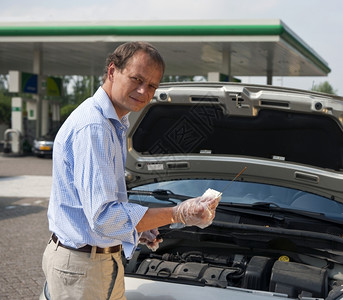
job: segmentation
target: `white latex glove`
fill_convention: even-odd
[[[158,234],[159,236],[159,231],[156,229],[151,229],[153,230],[145,231],[143,232],[139,240],[139,243],[144,244],[150,249],[153,251],[155,251],[158,249],[159,245],[159,243],[163,242],[163,239],[161,238],[157,238]]]
[[[201,228],[205,228],[211,224],[215,216],[215,210],[220,200],[221,196],[219,192],[212,189],[208,189],[201,197],[192,198],[180,203],[173,208],[173,221],[176,223],[181,223],[187,226],[197,226]]]

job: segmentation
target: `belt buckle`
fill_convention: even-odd
[[[106,247],[104,248],[103,249],[103,253],[106,254],[110,254],[111,252],[111,247]]]

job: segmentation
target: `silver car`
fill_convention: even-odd
[[[218,299],[343,299],[343,98],[306,91],[265,86],[225,83],[201,83],[162,84],[149,105],[142,112],[130,114],[131,125],[128,136],[127,181],[129,201],[151,207],[171,206],[189,198],[202,195],[209,187],[223,193],[212,225],[206,228],[176,226],[172,229],[168,226],[159,229],[163,241],[154,253],[141,244],[132,259],[125,262],[127,300]]]
[[[142,112],[130,114],[131,129],[128,136],[127,182],[130,201],[152,207],[173,205],[188,198],[202,195],[209,187],[223,193],[212,226],[202,230],[196,227],[159,228],[163,241],[155,253],[142,246],[137,249],[135,257],[126,263],[126,294],[128,299],[283,299],[339,299],[343,297],[343,98],[304,91],[264,86],[224,83],[180,83],[161,85],[152,101]]]
[[[33,141],[32,151],[35,156],[40,157],[52,157],[53,145],[55,137],[59,129],[59,127],[58,127],[45,134],[45,135],[35,139]]]

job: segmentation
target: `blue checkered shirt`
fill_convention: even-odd
[[[106,92],[100,87],[94,95],[86,100],[76,109],[72,113],[62,126],[59,131],[54,142],[53,157],[53,176],[52,187],[48,211],[49,229],[56,234],[62,244],[75,248],[81,247],[87,244],[102,247],[107,247],[122,244],[125,256],[130,258],[138,243],[139,235],[135,228],[148,208],[132,203],[128,203],[125,180],[126,140],[125,136],[129,123],[126,115],[120,121]]]

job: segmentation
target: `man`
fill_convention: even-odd
[[[60,129],[54,142],[53,161],[53,180],[48,212],[49,228],[53,234],[43,255],[43,269],[47,279],[50,293],[52,299],[125,299],[125,295],[121,249],[126,257],[130,258],[140,240],[154,251],[158,246],[158,227],[174,223],[183,223],[187,226],[195,225],[203,228],[211,224],[219,199],[212,196],[204,196],[188,200],[174,207],[160,208],[149,208],[127,202],[125,172],[126,147],[125,134],[128,127],[128,112],[141,110],[151,100],[164,72],[164,62],[157,50],[148,43],[133,42],[121,45],[107,58],[103,84],[92,97],[86,100],[73,112]]]

